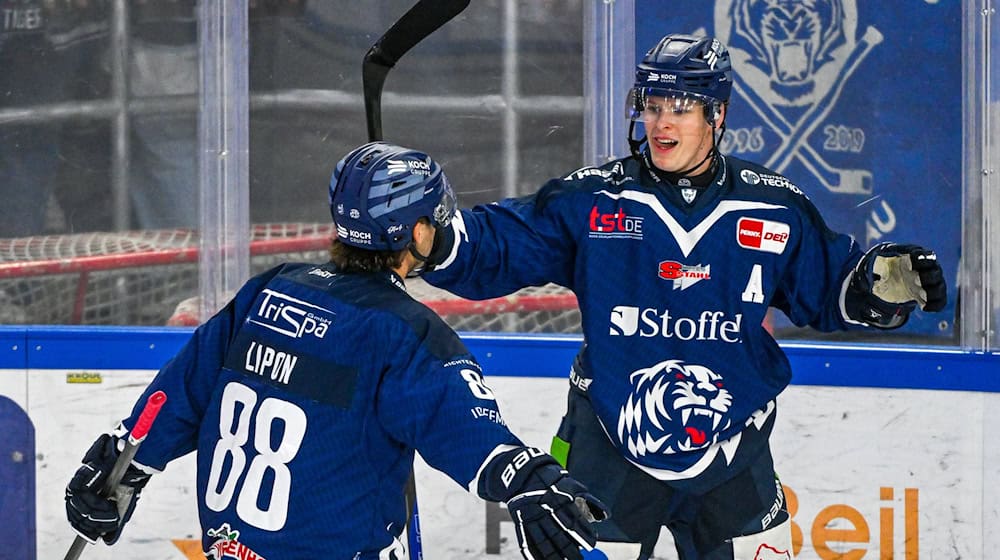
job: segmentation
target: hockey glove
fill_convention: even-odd
[[[918,246],[881,243],[868,251],[853,272],[845,299],[845,305],[848,316],[852,319],[880,328],[890,329],[902,326],[916,307],[933,312],[943,309],[947,301],[946,286],[942,270],[933,251]]]
[[[119,455],[117,437],[103,433],[94,443],[83,458],[83,465],[78,469],[66,488],[65,495],[67,518],[74,529],[92,544],[100,537],[109,545],[115,544],[121,534],[121,530],[131,517],[140,493],[150,477],[130,464],[116,490],[111,497],[104,497],[100,493]]]
[[[521,554],[528,560],[582,559],[580,547],[591,551],[596,543],[596,534],[590,523],[608,518],[607,508],[580,483],[568,475],[554,458],[538,449],[523,447],[500,454],[490,462],[480,479],[478,493],[486,500],[505,502],[515,525],[515,531]]]

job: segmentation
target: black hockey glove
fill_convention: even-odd
[[[83,458],[83,465],[78,469],[66,488],[65,497],[67,517],[71,525],[83,537],[93,544],[100,537],[109,545],[114,544],[121,535],[121,530],[131,517],[140,493],[150,477],[130,464],[113,496],[103,497],[100,493],[119,455],[118,437],[103,433],[94,443]]]
[[[580,483],[568,475],[554,458],[538,449],[523,447],[500,454],[491,461],[480,478],[478,494],[486,500],[505,502],[515,525],[515,530],[521,554],[528,560],[581,560],[580,546],[591,551],[596,543],[596,534],[590,523],[608,518],[607,508]]]
[[[848,316],[852,319],[880,328],[890,329],[902,326],[917,306],[926,311],[935,312],[943,309],[947,301],[946,285],[942,270],[933,251],[914,245],[904,245],[889,243],[881,243],[868,251],[853,272],[845,298],[845,305]]]

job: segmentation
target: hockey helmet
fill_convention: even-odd
[[[329,205],[339,241],[362,249],[397,251],[404,249],[412,241],[412,227],[421,218],[427,218],[436,228],[448,226],[456,211],[456,198],[442,168],[425,153],[382,142],[372,142],[354,149],[337,163],[329,185]]]
[[[648,52],[637,66],[634,87],[629,91],[626,107],[629,120],[641,120],[644,114],[647,99],[652,96],[665,97],[676,103],[697,103],[704,106],[706,118],[714,126],[722,106],[729,101],[733,80],[730,56],[726,47],[718,40],[710,37],[673,34],[664,37]]]

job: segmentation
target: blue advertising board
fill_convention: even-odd
[[[33,560],[36,556],[35,521],[36,517],[35,476],[35,439],[34,428],[26,412],[16,403],[0,394],[0,433],[5,434],[0,441],[0,517],[0,542],[4,543],[4,558]]]
[[[882,241],[919,244],[936,250],[949,282],[949,305],[942,314],[915,313],[902,331],[920,335],[953,336],[957,275],[961,245],[963,81],[962,76],[962,3],[921,0],[906,3],[906,10],[888,9],[883,2],[846,0],[785,1],[781,0],[635,0],[636,52],[638,59],[668,33],[709,34],[728,45],[736,75],[722,151],[762,164],[788,177],[817,205],[831,229],[853,235],[863,249]]]

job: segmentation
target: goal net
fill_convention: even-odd
[[[196,325],[197,313],[183,307],[198,295],[198,231],[178,229],[73,234],[0,239],[0,324],[164,325],[169,324]],[[556,285],[529,288],[506,297],[481,301],[464,300],[416,279],[406,281],[409,292],[444,317],[455,330],[533,333],[580,333],[580,318],[574,294]],[[252,225],[251,274],[258,274],[282,262],[326,262],[328,245],[335,231],[331,223],[271,223]]]

